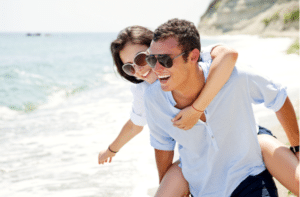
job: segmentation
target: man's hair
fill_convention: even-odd
[[[124,63],[122,61],[120,57],[120,52],[125,46],[128,43],[143,45],[150,47],[151,42],[153,37],[153,32],[150,30],[144,27],[140,26],[131,26],[126,28],[119,33],[117,37],[111,44],[110,48],[114,63],[116,66],[118,73],[123,77],[129,81],[133,83],[140,83],[144,81],[142,80],[137,79],[133,76],[128,75],[123,71],[122,67]]]
[[[200,51],[201,51],[200,37],[199,33],[197,29],[193,23],[185,20],[175,18],[175,19],[168,20],[167,22],[159,26],[154,32],[153,42],[154,41],[162,41],[172,37],[176,38],[178,42],[178,46],[182,49],[182,52],[186,52],[183,56],[183,58],[186,62],[190,51],[191,51],[196,48]],[[199,58],[198,62],[201,59]]]

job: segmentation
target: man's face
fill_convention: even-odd
[[[185,61],[184,61],[182,56],[178,56],[180,57],[174,59],[173,62],[173,66],[170,68],[166,68],[161,65],[157,60],[156,65],[153,69],[153,70],[158,77],[159,80],[163,91],[167,91],[180,90],[181,87],[184,86],[184,83],[187,78],[187,70]],[[178,43],[176,38],[171,37],[165,40],[159,41],[156,42],[152,41],[149,51],[151,55],[164,54],[169,54],[172,59],[182,53],[182,50],[178,47]]]

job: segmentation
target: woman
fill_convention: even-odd
[[[98,161],[100,165],[106,162],[111,162],[113,156],[130,140],[141,131],[146,123],[143,101],[143,94],[146,88],[158,79],[150,67],[143,62],[144,52],[149,48],[152,38],[153,32],[143,27],[137,26],[133,26],[125,29],[119,33],[118,37],[111,45],[111,51],[118,73],[127,80],[135,84],[132,88],[134,97],[133,106],[130,118],[123,127],[119,135],[110,145],[107,150],[99,152]],[[199,120],[205,109],[229,78],[237,59],[237,53],[233,50],[223,46],[216,46],[207,52],[202,54],[201,58],[204,63],[210,63],[210,56],[213,59],[207,81],[201,93],[195,102],[190,106],[184,109],[172,120],[174,125],[185,130],[192,128],[195,123]],[[281,143],[273,137],[270,131],[260,127],[258,138],[262,151],[262,153],[266,166],[272,175],[286,187],[294,193],[298,194],[299,190],[298,186],[299,182],[299,178],[298,159],[292,152]],[[165,175],[162,180],[156,196],[184,196],[188,194],[188,184],[185,180],[176,161]],[[175,56],[172,61],[177,61]]]

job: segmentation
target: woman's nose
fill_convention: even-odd
[[[143,67],[141,66],[139,66],[135,64],[134,65],[135,70],[139,72],[143,70]]]

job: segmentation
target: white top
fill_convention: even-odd
[[[144,101],[144,93],[147,88],[151,85],[145,81],[144,82],[137,84],[133,84],[131,87],[131,91],[133,95],[132,110],[131,108],[130,118],[132,122],[136,125],[141,126],[145,126],[147,123],[145,110]],[[223,44],[215,44],[203,48],[202,52],[201,53],[201,61],[207,63],[211,63],[212,59],[210,53],[213,47]],[[207,76],[208,74],[208,70],[206,74]]]

